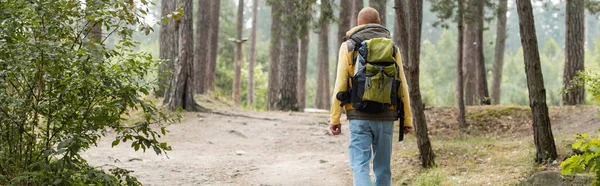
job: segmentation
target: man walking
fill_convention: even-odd
[[[379,14],[375,9],[368,7],[361,10],[358,16],[358,25],[347,32],[346,41],[341,44],[331,112],[330,131],[333,135],[339,135],[341,131],[340,119],[343,107],[346,112],[349,121],[350,137],[349,153],[351,166],[353,171],[353,182],[355,186],[372,186],[369,164],[372,158],[375,177],[374,185],[379,186],[389,186],[391,182],[391,174],[390,165],[392,150],[394,127],[394,121],[399,119],[403,125],[403,134],[409,133],[412,128],[412,120],[406,79],[403,70],[399,50],[394,45],[390,38],[390,32],[385,27],[381,26]]]

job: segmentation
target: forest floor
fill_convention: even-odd
[[[200,103],[213,111],[202,113],[183,113],[182,122],[167,125],[169,133],[161,139],[174,148],[165,156],[156,156],[152,150],[146,153],[136,152],[125,143],[111,149],[112,134],[107,137],[83,155],[92,165],[105,167],[116,166],[132,170],[139,180],[146,185],[352,185],[347,153],[348,141],[348,130],[347,121],[343,121],[343,134],[338,136],[329,135],[327,127],[328,113],[270,112],[251,111],[233,107],[228,103],[211,98],[199,97]],[[596,133],[600,125],[596,106],[550,108],[553,129],[560,158],[554,165],[538,166],[533,163],[534,151],[530,114],[527,107],[509,106],[493,106],[489,107],[468,107],[469,128],[463,132],[458,131],[455,119],[456,108],[426,108],[428,125],[438,168],[431,170],[420,170],[416,140],[413,135],[408,135],[404,142],[394,144],[394,156],[392,166],[394,177],[394,185],[514,185],[533,174],[545,170],[558,170],[558,165],[569,151],[570,144],[574,141],[573,134],[582,133]]]

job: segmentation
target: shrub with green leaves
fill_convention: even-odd
[[[133,51],[138,43],[131,38],[134,32],[150,33],[153,29],[142,20],[150,5],[147,1],[97,0],[30,0],[26,1],[0,0],[0,185],[140,185],[136,178],[130,175],[131,171],[118,168],[93,167],[81,156],[82,152],[96,145],[100,138],[107,136],[109,128],[116,136],[112,145],[127,141],[136,150],[151,149],[159,155],[171,149],[167,144],[157,141],[167,130],[154,125],[173,121],[179,118],[164,112],[149,101],[142,99],[142,95],[148,93],[151,83],[146,81],[146,75],[159,64],[150,55]],[[113,47],[108,47],[104,43],[108,37],[117,36],[120,41]],[[131,111],[138,111],[133,120],[126,119]],[[101,34],[93,30],[102,30]]]
[[[572,148],[580,153],[570,157],[561,163],[561,174],[571,174],[580,173],[588,170],[595,173],[596,177],[592,185],[600,185],[600,136],[590,137],[589,134],[580,134],[575,136],[577,140],[576,142],[572,144]],[[592,71],[588,71],[580,74],[574,79],[574,86],[586,86],[586,90],[594,96],[596,100],[600,100],[600,74]]]

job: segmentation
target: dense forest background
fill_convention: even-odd
[[[455,23],[446,22],[450,29],[446,29],[443,25],[439,24],[437,13],[431,11],[432,5],[430,1],[424,1],[422,49],[421,56],[421,89],[425,105],[438,106],[455,106],[455,90],[456,43],[457,31],[453,28]],[[538,1],[534,4],[534,14],[544,77],[544,81],[547,91],[548,105],[556,106],[561,104],[562,79],[563,75],[565,40],[565,2],[549,1]],[[507,13],[507,36],[505,54],[505,62],[501,86],[502,92],[501,103],[511,105],[528,105],[528,95],[523,59],[523,54],[520,41],[518,19],[514,1],[509,1]],[[227,100],[231,99],[234,74],[234,52],[235,44],[227,39],[236,37],[236,16],[237,0],[226,0],[221,1],[218,49],[215,96]],[[271,17],[270,7],[260,0],[258,6],[255,81],[255,96],[257,109],[264,109],[266,100],[268,76],[270,31]],[[586,10],[585,53],[586,69],[598,69],[600,65],[600,36],[598,16],[590,13]],[[496,11],[496,5],[492,4],[487,6],[485,12],[489,17],[484,24],[484,52],[488,86],[492,86],[492,75],[495,51],[496,23],[497,19],[493,15]],[[310,33],[310,43],[308,59],[306,93],[306,108],[314,108],[317,77],[317,61],[318,29],[312,25]],[[159,25],[155,23],[159,16],[161,3],[157,1],[153,7],[147,21],[153,23],[155,32],[149,35],[136,35],[136,39],[142,42],[138,50],[148,52],[157,58],[159,51]],[[336,36],[339,20],[330,25],[329,33],[330,69],[330,79],[334,79],[338,45]],[[251,23],[252,2],[246,2],[244,12],[244,25],[243,38],[249,38]],[[248,53],[246,52],[243,59],[242,68],[242,80],[247,79],[248,73]],[[339,15],[339,0],[333,3],[334,15]],[[246,105],[247,91],[241,91],[242,105]],[[386,26],[392,31],[394,19],[386,19]],[[387,9],[386,17],[394,18],[394,9]],[[596,103],[600,101],[595,100],[588,94],[587,103]],[[315,6],[313,11],[314,17],[318,17],[319,6]],[[242,90],[246,90],[247,81],[242,81]],[[244,51],[249,51],[249,44],[243,44]],[[388,7],[393,7],[393,1],[388,1]],[[368,6],[368,1],[364,0],[365,6]],[[194,23],[194,30],[198,29]],[[334,82],[330,81],[332,87]]]

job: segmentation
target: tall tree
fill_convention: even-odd
[[[353,4],[352,8],[353,10],[351,14],[351,27],[353,27],[357,26],[357,21],[358,13],[363,9],[364,5],[364,1],[362,0],[353,0]]]
[[[483,6],[483,1],[479,0],[467,0],[467,5],[465,13],[464,22],[465,26],[463,46],[463,66],[465,85],[465,101],[467,105],[475,105],[478,92],[477,89],[477,77],[480,60],[480,56],[479,47],[482,43],[479,42],[480,27],[479,25],[480,21],[478,20],[482,19],[483,12],[481,12],[479,7]]]
[[[381,21],[381,25],[386,26],[386,10],[387,0],[369,0],[369,6],[377,10],[379,13]]]
[[[408,29],[409,37],[408,57],[409,59],[407,65],[407,75],[406,73],[408,84],[414,125],[416,130],[417,141],[420,154],[421,164],[425,168],[431,168],[435,166],[434,155],[432,148],[431,142],[428,136],[427,127],[424,111],[424,107],[419,86],[419,73],[421,29],[422,29],[423,1],[421,0],[410,0],[408,3],[409,19]]]
[[[476,88],[478,91],[478,97],[481,105],[491,105],[487,80],[487,72],[485,66],[485,61],[483,47],[484,40],[483,42],[484,19],[485,14],[484,13],[485,3],[486,2],[482,1],[478,3],[478,12],[480,16],[478,19],[478,25],[479,27],[477,37],[477,50],[478,54],[476,63],[477,63],[476,69],[477,76],[476,74],[477,84]]]
[[[310,35],[310,27],[312,19],[312,5],[314,2],[314,0],[302,0],[302,7],[307,10],[300,13],[302,17],[300,20],[301,27],[300,32],[300,46],[299,44],[300,49],[298,65],[298,81],[297,85],[298,97],[298,104],[300,109],[304,109],[306,104],[306,82],[308,58]]]
[[[340,22],[339,24],[337,37],[335,45],[338,46],[342,43],[347,31],[351,30],[352,18],[352,14],[354,10],[353,8],[354,4],[354,0],[340,0],[340,5],[339,18]]]
[[[244,0],[238,0],[237,23],[237,36],[234,42],[236,43],[235,52],[235,57],[234,61],[235,65],[234,70],[235,76],[234,74],[233,91],[233,99],[235,104],[238,105],[241,103],[240,88],[241,90],[241,65],[243,60],[243,56],[242,45],[244,41],[242,38],[243,30],[243,16],[244,4]]]
[[[578,105],[584,103],[584,87],[576,87],[570,88],[571,82],[578,73],[584,70],[585,24],[585,2],[582,0],[566,0],[566,32],[565,57],[566,57],[563,76],[563,83],[565,90],[569,90],[563,95],[563,103],[566,105]]]
[[[220,14],[220,2],[222,2],[218,0],[210,1],[210,11],[211,9],[210,18],[210,24],[208,28],[208,40],[207,44],[209,52],[207,52],[208,56],[208,64],[206,70],[203,74],[204,74],[204,88],[205,92],[213,92],[215,87],[215,79],[216,65],[218,45],[218,39],[220,20],[219,22]]]
[[[282,47],[281,42],[281,29],[282,25],[281,12],[281,2],[276,0],[267,1],[271,7],[271,30],[270,63],[268,79],[268,85],[267,104],[266,106],[268,110],[276,110],[276,101],[279,99],[277,94],[278,94],[280,87],[280,78],[279,74],[280,68],[280,59]]]
[[[406,5],[404,1],[402,0],[395,0],[395,6],[394,4],[395,13],[396,17],[394,27],[394,41],[396,45],[399,45],[401,56],[402,61],[404,62],[408,62],[408,42],[409,38],[407,30],[407,21],[406,15],[408,15],[404,12],[408,11],[405,9]]]
[[[534,139],[536,147],[536,154],[535,161],[538,163],[551,162],[557,158],[557,154],[548,113],[548,109],[546,103],[546,92],[544,86],[543,74],[542,73],[534,21],[532,5],[530,0],[517,0],[517,6],[519,21],[521,41],[523,47],[525,68],[529,93],[530,106],[532,110]]]
[[[464,28],[463,24],[464,12],[464,0],[458,0],[457,23],[458,34],[457,55],[456,78],[456,101],[459,111],[457,119],[460,128],[463,129],[467,127],[466,123],[466,119],[465,117],[466,113],[464,95],[464,89],[463,70],[462,65],[463,67],[463,56]]]
[[[506,32],[507,32],[506,27],[506,23],[507,19],[506,15],[507,11],[507,0],[500,0],[499,3],[497,13],[497,18],[498,18],[497,22],[496,39],[494,63],[493,75],[492,96],[492,103],[496,105],[500,104],[501,94],[502,70],[503,72],[504,57],[505,45],[507,37]]]
[[[184,14],[182,19],[179,23],[179,51],[179,55],[174,62],[173,76],[170,83],[168,97],[165,97],[167,105],[171,110],[175,110],[181,108],[187,111],[197,111],[202,109],[196,102],[193,97],[194,93],[193,74],[193,50],[194,46],[193,39],[193,6],[192,1],[182,1]]]
[[[281,50],[281,55],[280,66],[282,74],[286,74],[281,79],[281,88],[278,94],[278,98],[275,104],[278,110],[289,111],[297,111],[299,110],[297,98],[297,90],[296,83],[297,85],[298,55],[298,24],[297,26],[299,10],[300,2],[294,1],[282,1],[282,12],[287,12],[281,15],[282,23],[281,31],[282,35],[282,47],[286,50]]]
[[[159,56],[161,60],[166,60],[166,63],[159,65],[158,87],[155,91],[156,96],[164,96],[168,85],[171,74],[171,69],[173,69],[173,61],[175,58],[177,52],[178,38],[177,36],[176,25],[179,24],[172,19],[165,21],[161,21],[159,41]],[[175,1],[171,0],[161,0],[162,17],[167,17],[167,15],[175,10]]]
[[[252,25],[250,37],[250,46],[249,63],[248,76],[247,97],[247,101],[248,105],[253,105],[254,103],[254,71],[255,61],[256,39],[256,29],[258,16],[258,0],[253,0],[252,19]]]
[[[204,74],[209,62],[209,54],[205,50],[208,45],[209,38],[209,32],[205,29],[201,29],[210,27],[211,22],[210,17],[210,8],[211,1],[198,1],[198,13],[196,21],[196,33],[195,38],[196,44],[194,50],[194,66],[193,73],[196,74],[194,81],[196,90],[195,89],[196,93],[205,93],[204,80],[205,76]]]
[[[321,0],[320,11],[320,17],[318,22],[319,26],[318,60],[317,77],[317,87],[315,99],[315,107],[321,109],[325,109],[330,108],[329,68],[329,25],[333,20],[333,11],[330,0]],[[340,25],[340,29],[342,28]]]

